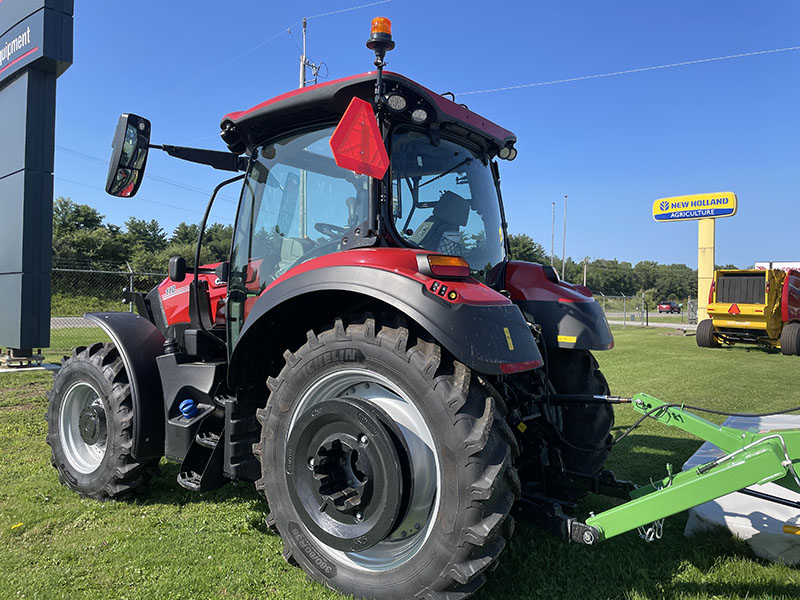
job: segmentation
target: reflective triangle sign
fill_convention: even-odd
[[[389,158],[376,122],[372,107],[368,102],[355,97],[351,101],[330,139],[330,145],[336,164],[341,167],[379,179],[383,178],[389,165]]]
[[[740,310],[737,304],[733,303],[735,304],[732,304],[729,310],[729,314],[740,314]]]

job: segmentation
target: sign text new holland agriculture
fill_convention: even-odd
[[[658,221],[690,220],[708,218],[730,217],[736,214],[738,203],[736,195],[730,191],[710,194],[698,194],[658,199],[653,202],[653,218]]]

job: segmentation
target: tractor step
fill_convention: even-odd
[[[188,471],[178,473],[177,481],[179,485],[188,490],[197,492],[201,490],[202,475],[194,471]]]
[[[221,437],[217,434],[212,432],[201,432],[196,435],[195,439],[196,443],[206,448],[215,449]]]
[[[182,487],[193,491],[204,492],[222,487],[226,481],[223,472],[223,444],[219,443],[224,436],[224,419],[222,414],[212,413],[203,419],[195,436],[181,464],[181,468],[177,480]]]

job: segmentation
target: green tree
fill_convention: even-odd
[[[117,268],[124,265],[129,253],[126,241],[116,225],[103,225],[104,215],[88,205],[78,204],[67,198],[59,197],[54,201],[53,212],[53,263],[57,266],[102,266],[108,268]]]
[[[92,230],[102,227],[104,216],[95,209],[87,205],[74,203],[70,198],[59,197],[54,201],[53,208],[53,233],[54,237],[72,233],[81,230]]]
[[[143,250],[149,252],[156,252],[164,249],[168,245],[167,236],[156,219],[148,221],[131,216],[125,223],[127,232],[125,234],[133,250]]]
[[[199,230],[199,226],[196,224],[188,224],[185,222],[181,222],[174,230],[169,242],[172,244],[193,244],[197,241]]]
[[[511,251],[511,259],[544,264],[549,264],[549,259],[542,245],[534,241],[531,237],[526,234],[509,234],[508,238]]]

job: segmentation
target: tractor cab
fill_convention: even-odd
[[[511,133],[400,75],[384,73],[385,98],[374,107],[376,73],[368,73],[286,93],[251,109],[227,115],[221,122],[222,136],[233,152],[244,151],[251,157],[234,234],[229,284],[230,310],[246,317],[257,295],[307,261],[354,248],[389,247],[428,251],[464,258],[472,275],[483,282],[506,258],[505,234],[496,173],[492,161],[502,149],[509,158],[515,139]],[[230,322],[232,342],[237,338],[236,319]],[[349,161],[354,151],[365,160]]]

